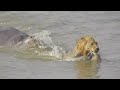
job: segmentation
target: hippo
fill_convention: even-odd
[[[21,45],[23,44],[27,46],[25,47],[34,48],[32,47],[37,47],[41,44],[35,39],[34,38],[34,37],[27,34],[13,27],[6,27],[0,26],[0,46],[4,46],[2,47],[6,46],[4,47],[8,46],[12,47],[10,46]]]

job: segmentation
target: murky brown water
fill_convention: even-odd
[[[61,61],[53,59],[49,60],[50,57],[46,58],[30,58],[26,56],[28,58],[17,57],[16,54],[11,51],[4,50],[0,50],[0,77],[1,79],[6,78],[51,78],[59,78],[57,79],[64,78],[76,79],[83,78],[94,78],[103,79],[108,78],[113,79],[120,78],[120,25],[120,12],[110,11],[109,13],[108,11],[104,12],[98,11],[99,12],[93,11],[86,12],[76,11],[63,11],[65,12],[59,11],[47,11],[49,12],[43,11],[36,12],[34,11],[29,12],[27,11],[1,11],[0,14],[0,26],[11,26],[19,29],[29,34],[34,33],[40,32],[42,29],[51,33],[52,40],[56,42],[62,42],[62,44],[65,48],[66,50],[69,49],[73,48],[75,44],[75,41],[82,36],[88,34],[93,35],[96,40],[98,41],[100,48],[100,53],[102,60],[101,62],[93,61],[75,61],[77,62],[69,61]]]

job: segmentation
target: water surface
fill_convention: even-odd
[[[68,50],[73,48],[76,40],[84,35],[88,34],[93,36],[98,42],[100,49],[100,53],[102,60],[101,62],[93,61],[60,61],[55,58],[53,58],[49,60],[50,57],[46,58],[37,58],[37,60],[33,54],[33,57],[35,58],[30,57],[25,58],[21,57],[19,53],[18,57],[13,51],[5,50],[0,50],[0,77],[1,79],[6,78],[53,78],[53,79],[57,78],[61,79],[62,78],[70,78],[75,79],[84,78],[88,79],[90,78],[95,79],[93,78],[104,79],[108,78],[113,79],[119,79],[120,77],[120,24],[120,12],[112,11],[80,11],[1,11],[0,14],[0,26],[11,26],[16,28],[29,34],[34,34],[43,31],[50,33],[49,37],[50,36],[55,45],[62,43],[62,45],[61,46]],[[48,36],[48,40],[47,38],[44,39],[49,41],[50,41]]]

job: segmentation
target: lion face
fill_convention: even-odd
[[[90,41],[87,43],[86,44],[84,48],[84,55],[87,56],[88,59],[91,59],[94,55],[95,57],[96,53],[100,50],[99,49],[97,42]]]
[[[99,48],[98,43],[91,37],[93,36],[88,35],[87,36],[83,36],[79,41],[78,39],[77,45],[77,49],[80,55],[85,56],[89,59],[90,59],[95,55],[96,55],[99,50]]]

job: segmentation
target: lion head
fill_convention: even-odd
[[[93,36],[87,35],[85,36],[84,36],[77,41],[76,45],[75,50],[77,50],[77,56],[85,56],[88,58],[86,59],[90,59],[95,55],[96,55],[99,50],[99,48],[98,43],[91,37]]]

